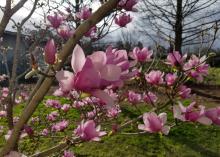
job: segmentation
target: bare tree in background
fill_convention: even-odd
[[[11,18],[17,11],[23,7],[23,5],[29,0],[21,0],[16,3],[17,4],[12,4],[14,3],[13,0],[5,0],[5,4],[7,4],[3,7],[0,7],[1,11],[3,12],[3,16],[0,22],[0,36],[1,38]]]
[[[219,11],[220,3],[218,0],[165,0],[161,1],[155,0],[143,0],[143,5],[140,6],[141,10],[142,10],[141,15],[142,20],[140,20],[141,31],[144,32],[148,35],[152,36],[152,31],[154,32],[153,34],[157,36],[160,34],[160,37],[168,42],[173,46],[176,51],[181,51],[183,46],[199,44],[204,43],[210,43],[210,47],[212,46],[217,37],[218,29],[220,22],[220,9]],[[146,26],[150,26],[151,32],[145,30]]]

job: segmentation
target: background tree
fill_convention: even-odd
[[[3,16],[0,22],[0,36],[1,38],[11,18],[17,11],[23,7],[23,5],[28,1],[26,0],[21,0],[14,4],[14,1],[12,0],[5,0],[5,6],[3,7],[1,6],[0,8],[3,13]]]
[[[150,36],[158,36],[166,41],[175,48],[174,49],[181,52],[181,48],[185,46],[199,44],[204,43],[208,43],[212,46],[217,37],[216,37],[218,32],[218,28],[220,24],[220,13],[219,9],[218,9],[220,5],[218,0],[167,0],[163,1],[151,0],[143,0],[143,5],[140,5],[141,14],[141,19],[139,23],[142,32]],[[150,26],[150,28],[155,33],[149,33],[147,29],[143,30],[144,26]]]

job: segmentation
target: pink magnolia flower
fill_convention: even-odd
[[[20,95],[23,101],[24,100],[28,100],[29,96],[27,92],[21,92]]]
[[[179,88],[179,89],[178,93],[181,98],[184,99],[188,98],[192,95],[190,95],[191,93],[191,89],[186,87],[185,85],[181,85]]]
[[[196,57],[198,56],[192,55],[189,61],[188,62],[184,64],[183,68],[186,72],[186,74],[193,78],[198,79],[196,80],[201,81],[203,80],[203,76],[206,76],[208,73],[208,69],[209,65],[205,63],[206,57],[207,56],[204,56],[200,58]]]
[[[100,131],[100,126],[96,127],[95,126],[95,122],[92,120],[91,120],[84,122],[83,120],[79,126],[75,129],[74,133],[78,136],[83,140],[88,141],[99,141],[101,136],[107,135],[106,134],[106,132],[102,131]]]
[[[149,104],[155,103],[156,102],[158,98],[154,93],[150,92],[149,92],[143,95],[143,97],[144,102],[145,102]]]
[[[167,63],[173,66],[176,66],[183,65],[184,62],[187,57],[187,55],[181,56],[181,55],[178,51],[174,51],[174,52],[168,54],[167,59]]]
[[[165,83],[164,82],[163,78],[164,74],[164,73],[158,70],[154,71],[156,70],[152,70],[149,74],[145,74],[145,78],[147,82],[153,85],[157,85]]]
[[[138,2],[138,0],[120,0],[119,4],[117,5],[120,7],[121,7],[127,11],[137,11],[133,8]]]
[[[51,64],[51,65],[55,63],[56,59],[56,47],[53,39],[50,39],[47,43],[44,49],[44,55],[46,63]]]
[[[53,28],[54,27],[56,29],[61,25],[64,19],[64,17],[59,15],[55,12],[53,16],[51,15],[47,16],[47,18]]]
[[[86,105],[85,102],[79,101],[74,101],[73,106],[75,108],[80,108]]]
[[[89,31],[84,34],[85,37],[95,38],[96,37],[97,27],[95,26],[91,28],[90,27]]]
[[[94,52],[94,53],[86,58],[82,49],[79,45],[77,45],[74,50],[72,56],[72,67],[75,74],[72,73],[68,71],[61,71],[56,74],[56,77],[60,84],[61,89],[64,91],[70,91],[74,89],[78,91],[82,91],[88,93],[89,93],[95,97],[99,98],[107,104],[111,105],[115,104],[114,103],[112,99],[107,93],[102,90],[101,90],[110,85],[116,81],[120,80],[121,70],[122,69],[118,66],[113,64],[107,64],[107,57],[105,53],[101,51]]]
[[[212,120],[213,123],[217,125],[220,125],[220,107],[216,107],[218,108],[212,108],[205,111],[205,116]]]
[[[45,106],[50,107],[57,108],[55,109],[60,109],[62,106],[59,100],[56,100],[48,99],[45,104]]]
[[[7,116],[7,112],[2,110],[1,112],[0,110],[0,117],[6,117]]]
[[[17,98],[15,99],[15,103],[18,104],[22,102],[22,100],[20,96],[19,98]]]
[[[46,128],[44,129],[43,129],[41,133],[43,136],[47,136],[49,134],[49,130]]]
[[[53,94],[55,96],[59,97],[63,96],[67,96],[68,94],[68,93],[64,91],[60,88],[58,89],[56,89]]]
[[[97,113],[95,109],[91,111],[86,113],[86,117],[89,119],[94,119],[96,117]]]
[[[182,121],[189,121],[196,122],[196,121],[206,125],[209,125],[213,122],[208,118],[206,117],[204,113],[205,113],[205,107],[201,105],[200,106],[196,106],[196,102],[192,102],[189,106],[186,107],[182,105],[183,104],[179,102],[179,105],[174,106],[173,109],[174,118],[176,118]]]
[[[47,115],[47,119],[50,121],[55,121],[59,115],[60,114],[56,111],[55,111],[51,112],[51,113]]]
[[[64,39],[66,40],[70,38],[74,33],[74,30],[70,30],[70,28],[68,26],[64,25],[65,26],[60,26],[57,30],[58,34]]]
[[[121,69],[121,75],[120,80],[116,81],[113,85],[113,87],[122,87],[123,85],[123,80],[126,80],[131,78],[135,76],[137,72],[135,71],[129,71],[129,68],[131,68],[135,66],[135,63],[131,62],[128,61],[128,55],[126,51],[127,50],[122,50],[112,49],[112,48],[110,45],[108,48],[107,46],[106,52],[107,60],[107,64],[113,64],[119,66]]]
[[[166,73],[165,80],[168,86],[171,86],[176,82],[177,76],[174,72],[174,74],[170,73],[168,73],[167,75]]]
[[[151,55],[152,57],[153,52],[148,50],[147,48],[143,48],[141,49],[137,47],[135,47],[132,52],[130,56],[134,59],[140,62],[150,61],[151,59]]]
[[[61,108],[64,112],[68,112],[70,109],[72,107],[68,104],[64,104]]]
[[[65,150],[64,153],[63,157],[75,157],[74,153],[70,151]]]
[[[116,106],[115,106],[111,108],[110,107],[107,111],[107,117],[112,118],[114,118],[118,116],[121,111],[119,105],[118,105]]]
[[[52,124],[51,130],[55,132],[58,132],[63,131],[68,127],[69,123],[67,120],[63,120],[63,121],[57,123],[53,125]]]
[[[125,27],[126,25],[132,21],[132,17],[131,19],[130,15],[128,15],[125,13],[122,14],[115,18],[115,23],[121,27]]]
[[[6,97],[5,98],[7,97],[9,93],[9,89],[7,87],[3,87],[1,93],[2,91],[2,97]]]
[[[128,95],[128,101],[133,104],[136,104],[140,102],[141,100],[141,94],[136,93],[133,91],[129,91],[127,97]]]
[[[86,6],[85,6],[79,11],[81,12],[76,13],[76,17],[83,20],[87,20],[92,14],[92,13],[91,9]]]
[[[165,113],[160,113],[158,116],[156,113],[152,112],[150,113],[145,113],[143,114],[143,118],[144,124],[140,124],[138,125],[138,129],[143,130],[148,132],[153,133],[161,132],[166,135],[169,133],[170,127],[166,125],[165,126],[167,119],[167,114]]]

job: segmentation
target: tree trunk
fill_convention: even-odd
[[[182,22],[183,18],[182,11],[182,2],[183,4],[182,0],[177,0],[177,9],[176,16],[175,31],[175,40],[174,47],[175,45],[175,50],[180,52],[181,54],[182,40],[182,33],[183,29]]]
[[[4,13],[4,14],[0,23],[0,37],[2,37],[4,33],[6,27],[9,22],[11,16],[10,13]]]

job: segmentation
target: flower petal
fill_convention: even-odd
[[[80,71],[81,71],[84,65],[86,60],[85,55],[81,47],[77,44],[74,49],[72,55],[71,65],[75,73],[79,72]]]
[[[92,92],[92,95],[100,99],[105,103],[106,103],[108,109],[110,106],[110,108],[114,105],[114,101],[112,97],[110,96],[105,92],[101,90],[94,90],[96,91]]]
[[[101,69],[100,74],[101,72],[101,78],[104,79],[108,81],[115,81],[119,80],[121,72],[121,68],[115,65],[109,64],[105,66]]]
[[[68,91],[72,90],[74,82],[74,74],[68,71],[60,71],[56,73],[56,77],[59,82],[59,86],[60,85],[62,91],[65,92],[70,92]]]

